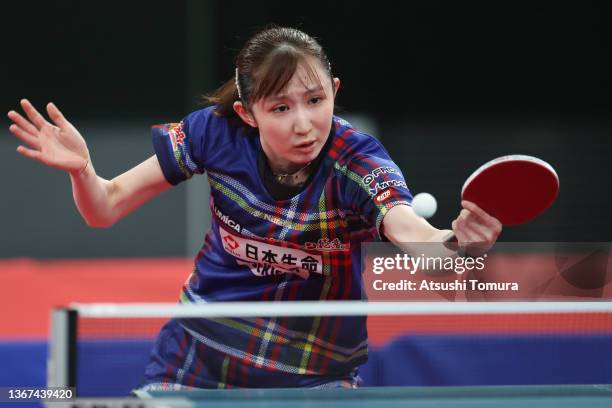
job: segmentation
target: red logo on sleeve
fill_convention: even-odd
[[[375,197],[375,201],[378,203],[382,203],[388,198],[391,196],[391,192],[390,190],[386,190]]]

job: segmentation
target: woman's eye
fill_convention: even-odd
[[[288,110],[288,107],[286,105],[282,105],[273,109],[273,112],[284,112]]]
[[[313,97],[315,98],[311,98],[310,101],[311,104],[315,104],[319,103],[322,99],[321,97]]]

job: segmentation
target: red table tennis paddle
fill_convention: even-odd
[[[475,171],[465,182],[462,189],[462,199],[473,202],[489,214],[496,218],[504,225],[515,225],[527,223],[545,211],[555,200],[559,191],[559,179],[553,167],[543,160],[528,155],[509,155],[497,158],[486,163]]]
[[[504,225],[515,225],[527,223],[545,211],[555,200],[559,191],[559,179],[553,167],[543,160],[528,155],[508,155],[491,160],[480,167],[467,179],[462,188],[461,198],[474,203],[486,212],[497,219]],[[452,233],[446,241],[450,241],[456,239]]]

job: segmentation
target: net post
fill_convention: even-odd
[[[51,331],[49,341],[49,347],[47,365],[47,387],[76,388],[77,350],[77,311],[69,308],[57,308],[52,310],[51,315]]]

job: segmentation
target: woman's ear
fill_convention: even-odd
[[[241,101],[235,101],[233,105],[233,109],[244,122],[250,126],[255,128],[257,127],[257,123],[252,115],[246,108]]]
[[[333,79],[334,91],[334,99],[340,87],[340,79],[336,77],[336,78]]]

